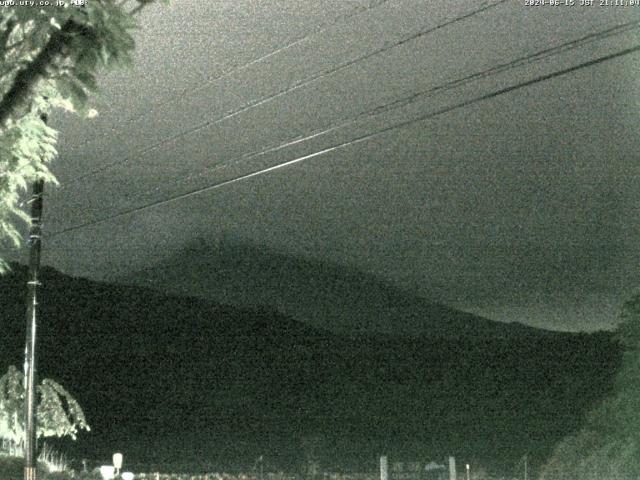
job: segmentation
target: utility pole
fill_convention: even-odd
[[[449,465],[449,480],[457,480],[456,468],[455,457],[451,456],[448,457]]]
[[[385,455],[381,455],[380,458],[380,480],[389,480],[388,467],[388,457]]]
[[[29,234],[29,271],[27,285],[28,290],[26,319],[27,323],[27,329],[25,353],[25,433],[24,456],[25,460],[24,475],[24,480],[37,480],[36,469],[37,465],[36,454],[37,447],[36,428],[36,407],[37,403],[35,393],[36,383],[36,338],[38,291],[40,284],[38,277],[40,264],[41,242],[41,226],[43,203],[44,180],[40,179],[34,182],[32,196],[30,200],[31,208],[31,222]]]

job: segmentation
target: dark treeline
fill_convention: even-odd
[[[611,390],[621,351],[610,333],[578,334],[550,332],[501,323],[502,336],[480,330],[473,335],[439,337],[348,334],[337,334],[308,326],[269,310],[241,309],[190,298],[169,297],[141,288],[115,286],[67,277],[47,268],[43,273],[39,358],[39,375],[54,378],[67,387],[83,407],[93,431],[67,447],[71,457],[108,458],[114,450],[123,451],[132,462],[173,462],[245,467],[262,454],[272,469],[294,470],[306,462],[317,462],[325,469],[375,469],[375,457],[382,452],[397,460],[440,460],[449,454],[506,473],[513,473],[523,455],[528,453],[532,467],[542,464],[563,437],[580,429],[585,413]],[[0,278],[0,304],[2,308],[1,365],[21,365],[24,346],[24,268],[15,265],[13,274]]]

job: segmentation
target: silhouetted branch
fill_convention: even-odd
[[[34,87],[46,74],[48,67],[50,67],[59,55],[63,54],[72,40],[72,35],[81,32],[83,27],[74,21],[68,20],[61,29],[54,32],[38,55],[25,67],[18,72],[11,87],[5,94],[0,102],[0,126],[4,126],[17,109],[24,105],[29,99]]]

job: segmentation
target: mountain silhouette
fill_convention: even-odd
[[[517,323],[512,329],[504,329],[496,322],[433,302],[391,285],[376,276],[351,268],[332,263],[281,254],[249,243],[230,240],[208,243],[200,238],[173,255],[144,270],[112,280],[116,283],[144,286],[179,295],[195,296],[216,302],[241,307],[269,307],[304,323],[336,332],[362,334],[383,333],[406,336],[429,335],[435,337],[490,336],[525,333],[531,328]]]

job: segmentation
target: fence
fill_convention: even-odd
[[[7,439],[2,437],[0,444],[0,454],[3,454],[15,456],[19,456],[23,455],[23,451],[24,443],[17,443],[12,440]]]
[[[136,474],[136,479],[147,480],[381,480],[381,471],[374,472],[354,473],[345,473],[325,472],[314,474],[272,473],[240,473],[236,474],[220,473],[196,474],[175,474],[157,472]],[[393,463],[387,478],[391,480],[433,480],[448,479],[448,472],[444,468],[436,470],[425,470],[425,465],[415,462],[405,464]]]
[[[264,473],[263,475],[257,474],[239,474],[235,475],[223,473],[198,474],[194,475],[188,474],[178,474],[158,473],[137,473],[134,478],[144,480],[303,480],[379,480],[379,473],[355,473],[351,474],[333,473],[327,473],[327,472],[312,476],[307,476],[284,473]]]

